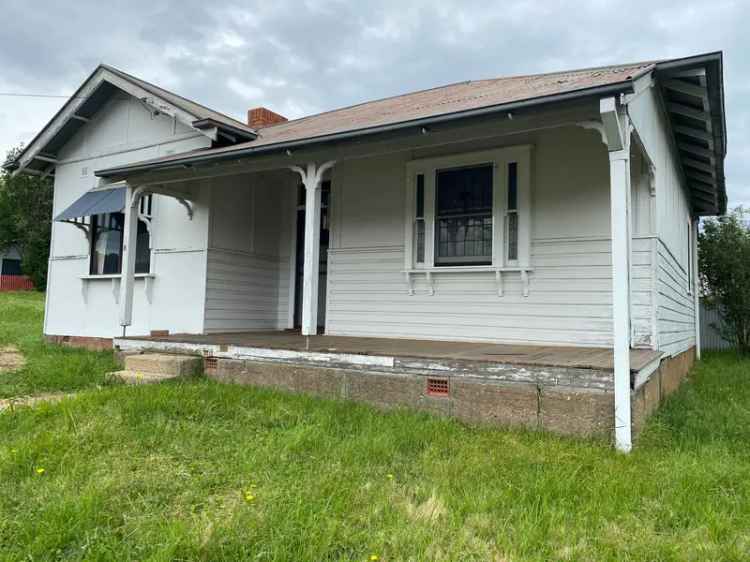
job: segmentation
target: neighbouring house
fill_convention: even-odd
[[[21,263],[21,255],[16,247],[11,247],[3,251],[0,251],[0,291],[30,290],[34,288],[33,283],[27,276],[23,275]]]
[[[52,341],[113,346],[124,352],[156,350],[204,355],[207,373],[216,378],[445,413],[469,420],[516,424],[572,433],[612,432],[618,447],[626,451],[645,418],[679,383],[698,353],[696,227],[699,217],[724,213],[726,135],[721,52],[690,57],[527,76],[461,82],[288,121],[265,107],[249,110],[247,122],[238,121],[109,66],[100,65],[9,167],[17,173],[54,174],[54,219],[44,331]]]

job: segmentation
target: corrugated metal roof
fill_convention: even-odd
[[[285,122],[256,130],[257,139],[225,147],[187,152],[146,161],[138,164],[166,165],[192,157],[211,158],[231,155],[237,152],[318,139],[322,140],[335,135],[374,130],[379,128],[449,115],[468,113],[485,108],[500,107],[510,104],[568,94],[581,93],[603,87],[630,84],[633,78],[651,70],[657,65],[655,61],[644,62],[551,73],[462,82],[359,104]],[[113,170],[101,170],[101,175],[108,175]]]
[[[257,146],[326,135],[408,121],[444,114],[453,113],[547,96],[628,81],[639,74],[653,68],[654,62],[639,63],[563,72],[463,82],[360,104],[275,125],[257,130],[259,137],[250,144]]]

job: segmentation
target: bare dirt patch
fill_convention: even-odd
[[[22,396],[5,399],[0,399],[0,412],[7,408],[11,408],[29,406],[33,406],[41,402],[56,402],[75,394],[73,393],[44,393],[31,396]]]
[[[18,370],[24,367],[26,362],[25,358],[15,346],[7,346],[3,347],[0,347],[0,373],[5,372],[9,372]]]

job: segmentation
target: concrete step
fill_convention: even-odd
[[[180,378],[182,375],[153,373],[149,373],[141,371],[127,370],[122,370],[109,373],[107,374],[110,379],[128,384],[149,384],[162,382],[168,380]]]
[[[203,363],[203,359],[197,356],[156,353],[147,353],[143,354],[126,355],[124,362],[124,370],[155,375],[188,376],[198,374],[202,371]]]

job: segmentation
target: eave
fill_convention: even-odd
[[[723,83],[723,62],[721,52],[658,63],[654,72],[659,86],[664,108],[669,121],[675,148],[679,159],[685,183],[690,195],[694,214],[700,216],[726,214],[727,200],[724,166],[727,144]]]

